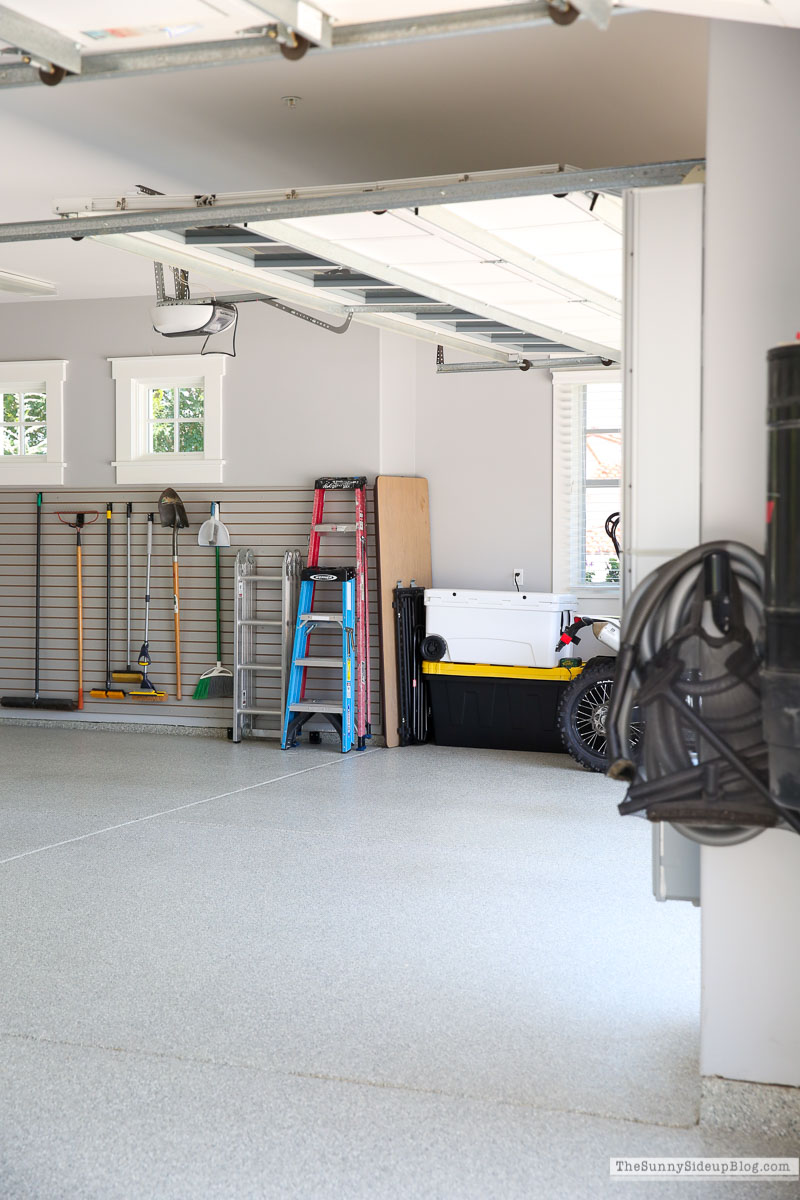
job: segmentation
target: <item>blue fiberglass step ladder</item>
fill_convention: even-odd
[[[356,587],[354,567],[313,566],[302,570],[294,641],[282,741],[282,750],[294,746],[305,722],[314,716],[324,716],[340,736],[342,753],[351,750],[355,735],[354,692],[357,670],[355,616]],[[305,698],[305,673],[309,667],[326,668],[341,674],[341,695],[339,700]],[[341,653],[336,656],[308,656],[308,644],[311,633],[341,630]],[[337,584],[341,591],[341,606],[338,612],[314,612],[315,589],[320,584]]]

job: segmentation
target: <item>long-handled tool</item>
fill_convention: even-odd
[[[154,514],[150,512],[147,519],[147,539],[144,640],[139,653],[138,664],[141,674],[140,684],[129,691],[129,698],[136,700],[162,701],[167,699],[167,694],[156,689],[148,677],[147,671],[151,664],[149,645],[150,582],[152,549]]]
[[[57,511],[56,515],[61,522],[76,530],[76,569],[77,591],[77,623],[78,645],[78,693],[75,707],[79,710],[83,710],[83,601],[82,578],[82,531],[86,525],[94,523],[98,518],[100,514],[97,510],[75,512],[71,511]],[[68,520],[68,516],[75,516],[75,521]]]
[[[111,677],[114,681],[137,683],[141,682],[141,672],[132,665],[131,650],[132,643],[131,636],[131,542],[132,502],[126,502],[126,566],[127,570],[126,593],[126,667],[124,671],[113,671]]]
[[[90,697],[97,699],[122,700],[126,699],[126,693],[121,689],[115,689],[112,684],[111,665],[111,531],[113,506],[110,501],[106,507],[106,665],[105,686],[101,688],[95,688],[90,691]]]
[[[221,602],[220,548],[230,546],[230,533],[219,518],[219,505],[215,501],[211,506],[211,517],[200,528],[198,535],[198,544],[202,546],[213,546],[215,550],[217,665],[200,676],[192,697],[196,699],[228,697],[233,696],[234,684],[232,672],[222,665]]]
[[[35,599],[35,653],[34,676],[34,693],[32,697],[20,696],[5,696],[0,699],[0,705],[12,708],[28,708],[51,709],[61,711],[74,711],[76,706],[74,701],[66,699],[40,697],[40,633],[41,611],[41,552],[42,530],[42,492],[37,495]]]
[[[158,501],[161,526],[173,528],[173,602],[176,672],[176,697],[179,701],[182,697],[181,676],[179,574],[178,563],[178,530],[189,526],[185,508],[178,494],[171,488],[167,488],[162,493]]]

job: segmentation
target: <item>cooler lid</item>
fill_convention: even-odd
[[[560,612],[577,608],[577,598],[574,594],[560,593],[546,593],[526,591],[506,591],[451,589],[425,589],[424,601],[425,605],[495,609],[524,609],[532,611]]]

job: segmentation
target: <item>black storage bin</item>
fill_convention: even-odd
[[[423,672],[428,690],[431,712],[431,739],[439,745],[546,752],[559,752],[565,749],[557,727],[558,708],[563,691],[580,672],[580,668],[553,668],[549,669],[438,662],[423,662]]]

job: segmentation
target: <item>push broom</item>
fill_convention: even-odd
[[[3,696],[0,703],[3,707],[16,708],[50,709],[60,711],[74,711],[76,707],[74,700],[59,698],[48,698],[40,696],[40,635],[41,613],[41,552],[42,530],[42,492],[37,494],[36,539],[35,596],[35,648],[34,671],[34,696]]]
[[[220,547],[230,547],[230,533],[219,519],[219,506],[215,501],[211,506],[211,517],[200,528],[198,535],[198,544],[202,546],[213,546],[215,550],[217,660],[214,667],[202,674],[192,695],[196,699],[233,697],[234,683],[232,672],[222,665]]]

